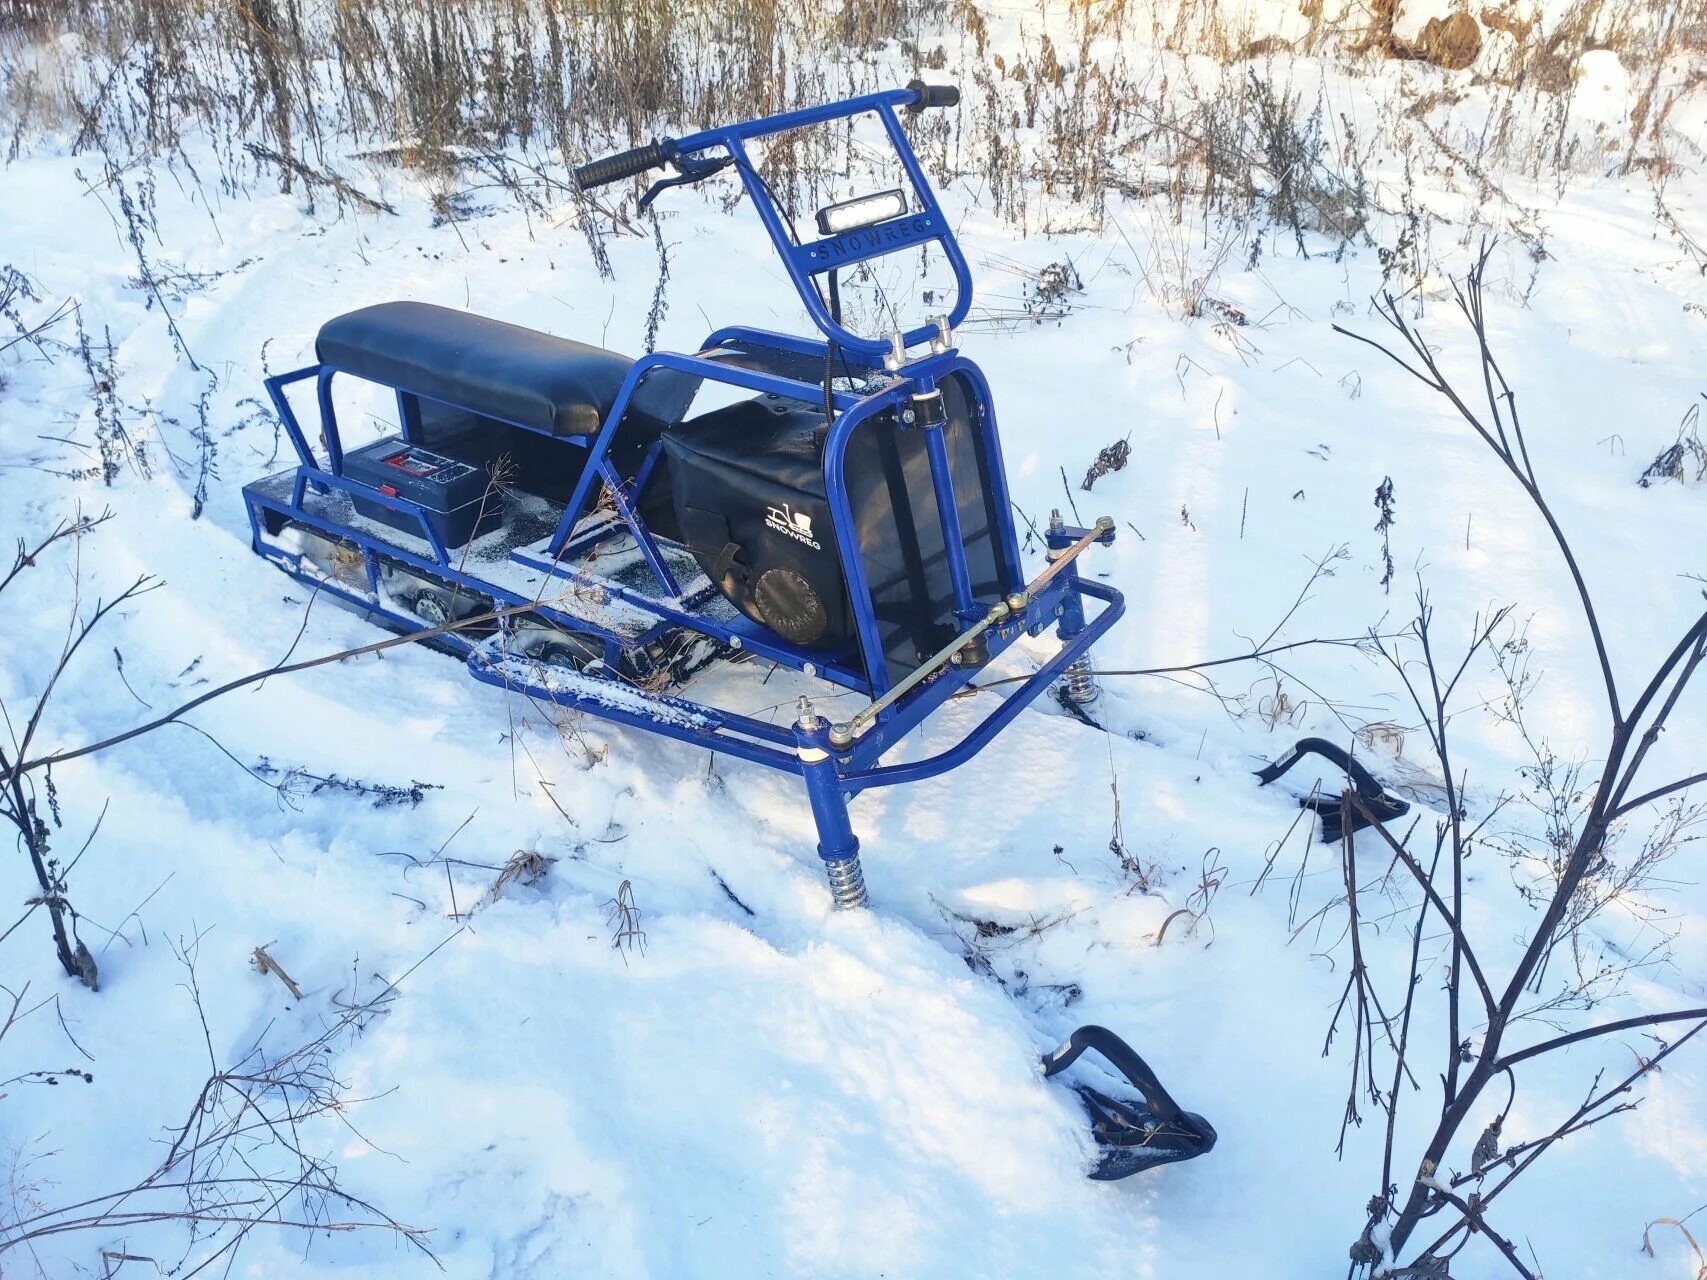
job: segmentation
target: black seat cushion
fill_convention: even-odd
[[[361,308],[324,323],[315,344],[320,363],[342,372],[556,436],[596,435],[634,361],[614,352],[474,314],[418,302],[398,301]],[[666,424],[677,420],[690,402],[698,380],[661,369],[646,377],[631,403],[635,409]]]

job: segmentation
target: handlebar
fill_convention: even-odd
[[[910,114],[917,114],[929,108],[943,108],[957,106],[960,100],[960,93],[956,85],[930,85],[917,79],[910,82],[907,88],[918,95],[917,99],[906,108]]]
[[[726,134],[735,133],[745,137],[755,137],[821,121],[844,113],[848,104],[834,104],[828,107],[799,111],[680,139],[658,139],[646,145],[587,162],[575,170],[576,182],[583,191],[641,175],[713,145],[726,145]],[[879,96],[915,115],[927,109],[957,106],[961,99],[956,85],[930,85],[915,79],[903,90],[892,90]]]
[[[576,183],[583,191],[643,174],[651,170],[663,167],[669,160],[663,142],[657,140],[646,145],[591,161],[575,170]]]
[[[852,332],[828,312],[814,278],[829,271],[927,244],[939,245],[955,278],[955,294],[946,314],[899,334],[903,349],[933,340],[961,323],[969,313],[973,288],[970,270],[907,137],[899,115],[959,104],[958,88],[915,81],[908,85],[683,135],[659,138],[644,146],[589,161],[574,172],[581,191],[646,174],[650,170],[673,166],[680,176],[652,185],[647,201],[665,187],[698,182],[731,165],[740,168],[743,185],[815,327],[846,352],[879,359],[892,352],[893,341]],[[804,244],[749,159],[745,145],[759,139],[866,114],[875,115],[895,153],[917,200],[913,212],[889,221],[881,231],[866,226]]]

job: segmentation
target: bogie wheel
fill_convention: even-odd
[[[554,643],[543,646],[539,651],[540,660],[548,664],[574,668],[578,667],[575,653],[566,645]]]
[[[442,626],[450,621],[450,610],[448,602],[439,593],[429,590],[424,590],[417,593],[410,603],[411,609],[432,627]]]
[[[559,641],[551,641],[540,646],[535,652],[537,659],[544,663],[579,671],[583,669],[598,656],[587,648]]]

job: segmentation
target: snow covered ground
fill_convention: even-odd
[[[560,731],[437,655],[408,647],[265,682],[208,704],[179,725],[53,771],[68,858],[101,821],[69,884],[103,982],[90,993],[59,975],[40,913],[0,941],[0,981],[40,1008],[0,1041],[0,1077],[77,1065],[94,1079],[0,1086],[0,1203],[58,1205],[130,1186],[150,1172],[215,1068],[311,1042],[353,1002],[396,992],[333,1046],[350,1105],[301,1133],[348,1190],[417,1228],[449,1276],[1337,1276],[1377,1178],[1383,1119],[1369,1110],[1335,1157],[1350,1068],[1347,1038],[1322,1046],[1345,977],[1340,873],[1293,820],[1314,773],[1259,791],[1249,773],[1299,737],[1388,724],[1365,758],[1426,801],[1431,763],[1391,669],[1340,646],[1288,653],[1282,673],[1230,666],[1211,697],[1193,680],[1107,677],[1099,732],[1040,705],[960,772],[854,802],[873,910],[832,914],[802,793],[788,778],[593,720]],[[1564,759],[1595,751],[1606,716],[1569,578],[1515,486],[1451,411],[1334,324],[1373,334],[1382,260],[1372,248],[1299,258],[1284,244],[1218,275],[1219,314],[1182,319],[1145,280],[1171,233],[1140,201],[1116,207],[1118,233],[1013,233],[962,186],[945,191],[987,305],[1018,310],[1016,273],[1070,260],[1083,284],[1058,317],[969,327],[962,347],[992,373],[1016,505],[1039,524],[1053,506],[1117,518],[1120,540],[1090,562],[1129,602],[1097,665],[1115,671],[1239,654],[1287,618],[1280,640],[1399,630],[1425,585],[1441,636],[1467,637],[1479,612],[1512,603],[1530,646],[1532,727]],[[138,275],[113,188],[86,159],[49,153],[0,169],[0,258],[78,306],[91,343],[110,342],[132,452],[110,487],[90,473],[96,424],[81,363],[14,348],[0,367],[0,533],[29,541],[75,510],[115,514],[80,547],[82,611],[148,573],[163,581],[100,631],[54,696],[39,745],[59,750],[97,739],[284,655],[332,652],[375,638],[361,619],[324,606],[250,554],[240,487],[290,453],[258,397],[262,375],[303,364],[327,316],[393,297],[458,307],[636,352],[658,272],[650,238],[611,239],[615,284],[600,281],[579,232],[505,206],[439,223],[418,183],[392,170],[363,175],[399,212],[310,216],[296,198],[157,182],[156,267],[220,275],[167,300],[182,350]],[[1639,681],[1698,613],[1707,560],[1707,488],[1636,480],[1707,386],[1707,278],[1654,223],[1649,185],[1635,176],[1506,189],[1539,212],[1547,260],[1505,240],[1490,271],[1491,334],[1523,409],[1533,460],[1600,602],[1616,669]],[[1550,1276],[1688,1276],[1697,1265],[1680,1235],[1657,1228],[1653,1261],[1638,1253],[1645,1223],[1707,1203],[1707,1053],[1691,1045],[1644,1085],[1641,1108],[1563,1143],[1503,1199],[1500,1222]],[[1210,1157],[1111,1185],[1084,1179],[1093,1155],[1075,1097],[1037,1074],[1037,1056],[1082,1022],[1121,1032],[1222,1136]],[[796,305],[749,212],[688,194],[664,206],[671,265],[661,346],[692,350],[718,324],[797,325]],[[1640,897],[1660,923],[1612,910],[1592,928],[1615,955],[1668,951],[1566,1027],[1701,1001],[1707,993],[1707,897],[1688,849]],[[24,573],[1,603],[0,695],[17,725],[56,656],[73,605],[68,555]],[[368,1277],[432,1273],[432,1264],[394,1233],[264,1230],[246,1240],[234,1274]],[[183,1230],[170,1224],[53,1237],[0,1260],[5,1275],[147,1274],[185,1255]],[[1536,1065],[1505,1125],[1509,1139],[1544,1133],[1650,1040],[1595,1040]],[[1508,968],[1534,916],[1506,859],[1487,848],[1471,863],[1470,909],[1492,969]],[[1487,709],[1469,707],[1455,724],[1472,815],[1521,782],[1524,744]],[[1473,353],[1444,292],[1475,250],[1438,227],[1422,325],[1460,370]],[[1658,772],[1691,773],[1707,754],[1707,691],[1697,687],[1655,754]],[[198,520],[195,425],[207,370],[219,381],[205,408],[218,458]],[[1707,181],[1686,171],[1666,197],[1684,225],[1707,226]],[[290,770],[424,791],[398,804],[286,776]],[[1129,435],[1132,464],[1083,493],[1077,483],[1101,447]],[[610,906],[628,882],[645,947],[613,948]],[[1390,477],[1396,506],[1389,593],[1372,497]],[[554,860],[538,883],[491,886],[520,849]],[[924,755],[980,712],[955,702],[909,751]],[[9,911],[35,890],[21,855],[0,866]],[[1413,1152],[1438,1084],[1424,1075],[1406,1118]],[[1476,1242],[1453,1274],[1501,1275],[1507,1264]],[[1388,963],[1410,946],[1404,913],[1380,939]],[[262,943],[301,990],[250,963]],[[1446,1028],[1419,1003],[1417,1037],[1438,1042]],[[1539,831],[1542,817],[1517,804],[1500,821]],[[1478,667],[1475,694],[1498,706],[1498,679]]]

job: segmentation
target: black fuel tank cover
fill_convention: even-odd
[[[759,574],[752,586],[753,599],[764,624],[788,642],[803,646],[810,645],[823,635],[828,624],[826,609],[818,593],[802,574],[786,567],[772,567]]]

